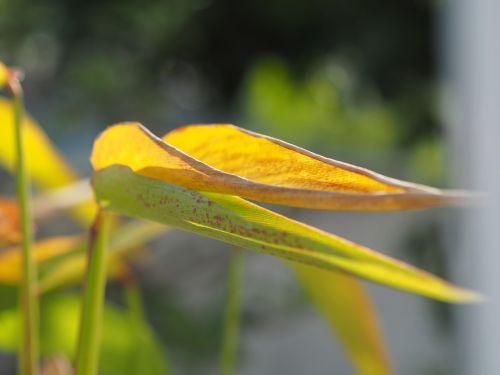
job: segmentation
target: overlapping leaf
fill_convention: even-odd
[[[382,284],[445,301],[471,301],[477,298],[475,294],[456,287],[430,274],[346,240],[284,217],[237,197],[212,193],[201,193],[159,180],[143,176],[124,166],[111,166],[95,173],[93,177],[93,184],[96,197],[101,205],[123,214],[159,222],[264,253],[330,270],[341,270]]]
[[[321,272],[296,262],[291,263],[306,291],[340,337],[360,374],[368,375],[391,374],[392,370],[385,354],[371,303],[359,282],[339,269],[389,285],[448,301],[475,300],[474,294],[454,287],[426,273],[374,253],[360,246],[289,220],[238,198],[212,194],[200,194],[171,185],[139,177],[144,176],[196,190],[236,195],[266,202],[321,209],[386,210],[421,208],[461,202],[464,197],[460,192],[448,192],[392,179],[364,169],[322,157],[283,142],[229,125],[189,126],[173,131],[160,140],[139,124],[131,123],[111,127],[96,141],[91,160],[95,169],[109,168],[95,174],[94,183],[100,203],[122,213],[158,221],[251,249],[329,269]],[[125,165],[136,173],[120,168],[115,165]],[[126,191],[116,191],[124,186]]]
[[[126,165],[139,174],[162,180],[196,190],[235,195],[260,201],[309,208],[351,210],[394,210],[420,208],[459,203],[463,201],[464,193],[441,190],[393,179],[365,169],[323,157],[276,139],[254,133],[229,125],[187,126],[171,132],[164,137],[164,142],[137,123],[124,123],[108,128],[95,142],[91,159],[94,169],[98,170],[114,164]]]

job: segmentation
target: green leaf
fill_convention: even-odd
[[[393,374],[382,340],[382,336],[377,323],[376,315],[369,298],[361,283],[351,276],[345,273],[320,270],[316,268],[294,262],[289,262],[308,296],[325,318],[341,341],[359,374],[364,375],[388,375]]]
[[[428,273],[341,238],[297,222],[236,197],[211,193],[200,193],[161,181],[138,175],[126,167],[117,165],[106,168],[95,173],[93,179],[94,190],[99,204],[119,213],[159,222],[223,241],[234,245],[290,260],[308,264],[328,270],[341,270],[389,286],[440,300],[452,302],[470,302],[480,299],[475,293],[456,287]]]

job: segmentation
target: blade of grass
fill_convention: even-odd
[[[22,311],[22,338],[19,350],[19,370],[21,375],[34,375],[38,374],[39,345],[37,291],[37,275],[36,264],[33,260],[31,252],[32,232],[32,223],[30,209],[30,198],[28,178],[26,169],[25,160],[22,124],[24,115],[23,92],[19,78],[20,74],[12,70],[8,72],[7,85],[13,99],[13,117],[15,136],[16,182],[16,192],[19,206],[22,238],[22,279],[19,298]]]
[[[76,375],[96,375],[98,370],[98,362],[100,343],[102,319],[104,300],[106,276],[106,251],[108,239],[110,215],[102,210],[98,214],[91,230],[91,236],[89,244],[89,249],[86,281],[84,288],[84,296],[80,326],[76,363]]]
[[[224,328],[222,348],[220,363],[220,375],[233,375],[236,362],[238,342],[238,334],[240,322],[240,294],[242,281],[243,261],[243,253],[238,250],[232,251],[229,269],[228,280],[227,301],[224,319]]]

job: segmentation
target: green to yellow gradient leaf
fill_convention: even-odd
[[[452,302],[469,302],[478,300],[478,296],[472,292],[454,286],[430,274],[346,240],[284,217],[237,197],[212,193],[201,193],[141,175],[124,166],[111,166],[93,174],[93,187],[99,204],[116,212],[135,217],[147,219],[180,228],[241,247],[330,270],[342,270],[351,274],[385,285],[437,299]]]
[[[94,144],[91,161],[95,170],[118,164],[127,166],[139,174],[189,188],[193,190],[235,195],[259,201],[302,207],[321,209],[361,210],[370,211],[411,209],[461,203],[465,198],[465,193],[437,189],[393,179],[365,169],[323,157],[279,140],[255,133],[230,125],[193,125],[178,129],[159,139],[138,123],[125,123],[113,126],[104,131]]]
[[[333,331],[338,335],[358,372],[363,375],[388,375],[393,374],[389,361],[385,352],[375,314],[369,298],[362,285],[353,277],[341,272],[320,270],[306,265],[294,262],[288,262],[294,271],[309,297],[329,323]]]
[[[0,198],[0,246],[6,245],[19,242],[21,238],[20,227],[20,219],[18,205],[13,201],[8,199]]]
[[[59,153],[53,144],[41,128],[30,116],[26,115],[23,122],[24,142],[25,157],[29,175],[34,184],[39,188],[43,190],[51,190],[63,187],[79,180],[77,175]],[[15,167],[13,110],[11,102],[4,98],[0,97],[0,164],[5,166],[8,170],[13,171]],[[95,213],[95,209],[94,205],[88,203],[79,207],[77,214],[78,218],[85,223],[89,223]]]
[[[32,248],[34,260],[38,263],[42,263],[54,257],[65,253],[72,249],[81,241],[81,237],[77,236],[61,236],[47,239],[34,243]],[[19,247],[16,246],[4,249],[0,252],[0,283],[5,284],[17,284],[20,282],[21,274],[21,251]]]

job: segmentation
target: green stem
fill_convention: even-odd
[[[142,297],[137,283],[134,279],[133,281],[127,281],[125,284],[125,293],[127,304],[129,311],[131,317],[134,323],[139,323],[141,324],[145,322],[145,318],[143,306]]]
[[[23,375],[38,375],[39,340],[38,323],[37,271],[36,264],[33,260],[31,251],[32,235],[32,229],[30,209],[30,197],[27,173],[24,156],[22,120],[24,115],[23,96],[22,88],[17,77],[13,75],[8,85],[13,97],[13,108],[15,135],[16,169],[16,190],[20,213],[22,237],[22,280],[19,299],[22,311],[22,342],[19,348],[19,372]]]
[[[227,302],[225,314],[223,339],[220,363],[220,371],[221,375],[229,375],[233,373],[236,362],[238,335],[240,320],[240,295],[242,279],[243,259],[243,253],[238,250],[232,252],[229,268],[228,283]]]
[[[106,275],[106,252],[108,240],[110,214],[100,209],[92,228],[89,249],[86,282],[84,289],[84,296],[80,326],[79,339],[76,362],[76,375],[96,375],[98,371],[98,366],[103,308],[104,302]]]
[[[155,373],[167,375],[171,374],[168,358],[160,351],[160,346],[156,344],[154,335],[149,326],[144,310],[143,300],[139,286],[134,276],[130,273],[124,281],[127,305],[131,321],[131,332],[133,333],[136,344],[134,348],[134,360],[130,368],[132,374],[142,374]],[[152,359],[156,364],[154,365],[151,364]]]

